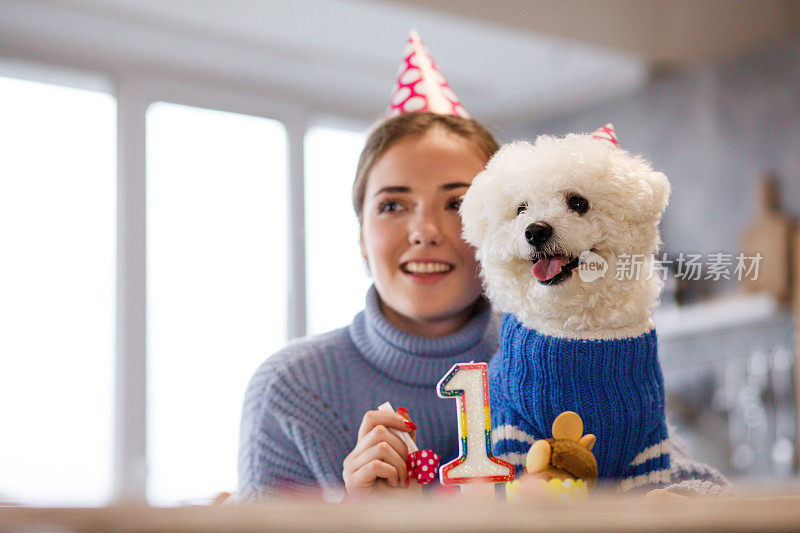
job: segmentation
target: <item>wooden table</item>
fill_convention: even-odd
[[[441,501],[419,501],[387,500],[359,503],[336,504],[296,501],[278,501],[246,506],[229,505],[201,507],[157,508],[142,506],[119,506],[99,508],[30,508],[18,507],[0,508],[0,531],[68,531],[85,532],[108,531],[141,532],[284,531],[434,531],[438,532],[495,531],[511,532],[564,531],[613,531],[617,532],[659,530],[682,531],[800,531],[800,494],[784,496],[712,499],[661,502],[636,499],[593,499],[582,502],[550,502],[524,505],[495,502],[472,502],[460,499]]]

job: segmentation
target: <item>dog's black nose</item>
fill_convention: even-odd
[[[539,221],[526,226],[525,237],[528,243],[535,247],[538,247],[542,245],[552,236],[553,230],[552,226],[545,222]]]

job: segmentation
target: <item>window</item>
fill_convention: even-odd
[[[116,225],[116,101],[107,93],[0,77],[0,300],[0,405],[2,424],[0,443],[0,499],[35,505],[100,505],[110,498],[113,427]]]
[[[260,362],[286,342],[286,218],[287,144],[284,126],[274,120],[159,102],[151,105],[147,112],[148,364],[148,498],[153,504],[170,504],[212,497],[216,493],[235,489],[239,420],[246,384]]]
[[[349,324],[356,313],[364,307],[365,292],[371,283],[360,252],[358,222],[353,210],[351,193],[357,162],[366,137],[362,133],[324,127],[312,127],[305,136],[305,183],[307,299],[308,303],[307,328],[309,334],[320,333]]]
[[[102,505],[111,499],[115,424],[127,424],[127,417],[114,421],[115,347],[117,271],[117,104],[104,79],[52,68],[2,61],[0,83],[0,340],[0,401],[4,407],[0,448],[0,500],[35,505]],[[129,223],[147,232],[147,394],[148,500],[155,505],[201,501],[235,487],[240,412],[245,388],[257,365],[287,342],[287,139],[282,123],[264,118],[158,102],[146,112],[147,212],[135,213]],[[358,229],[349,194],[364,136],[350,131],[313,127],[305,138],[309,332],[314,333],[346,325],[363,305],[368,279],[358,246]],[[152,100],[158,85],[122,85],[126,101]],[[126,131],[136,154],[138,133]]]

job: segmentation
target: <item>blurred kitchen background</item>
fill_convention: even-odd
[[[791,0],[495,0],[289,0],[0,0],[0,418],[0,501],[42,505],[97,505],[113,501],[146,499],[153,504],[199,503],[235,487],[239,410],[245,385],[257,364],[291,339],[346,325],[360,308],[369,282],[361,262],[349,190],[366,128],[384,114],[409,29],[415,28],[466,108],[504,141],[593,129],[613,121],[623,147],[644,155],[671,178],[673,193],[663,222],[665,294],[656,315],[671,418],[695,455],[740,482],[791,481],[797,476],[796,313],[800,292],[795,225],[800,203],[800,2]],[[736,258],[762,256],[758,272],[743,276]]]

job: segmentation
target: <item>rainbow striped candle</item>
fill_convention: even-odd
[[[437,385],[437,394],[442,398],[456,398],[457,402],[459,437],[459,457],[441,467],[439,472],[441,485],[458,485],[476,482],[498,483],[514,480],[514,466],[493,456],[491,450],[491,436],[490,405],[488,385],[488,366],[486,362],[476,363],[456,363]]]

